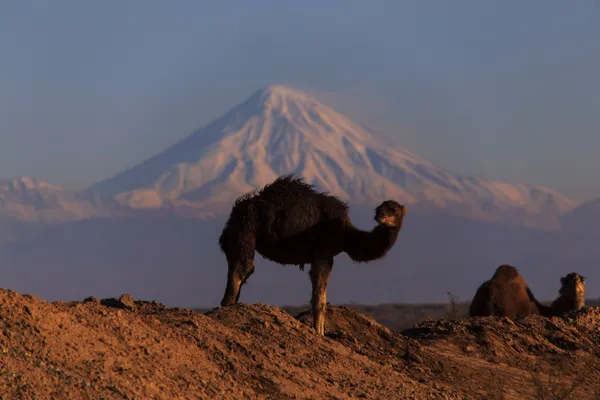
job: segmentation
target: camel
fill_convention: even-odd
[[[546,317],[559,316],[567,312],[581,309],[585,304],[585,290],[586,278],[577,273],[573,272],[568,274],[560,279],[561,285],[559,292],[560,296],[548,306],[540,303],[535,297],[529,288],[526,289],[530,300],[536,305],[539,314]]]
[[[478,316],[504,316],[514,319],[522,318],[530,314],[536,314],[537,310],[535,306],[530,300],[527,291],[528,287],[524,279],[514,266],[507,264],[503,264],[497,268],[494,274],[490,280],[484,282],[478,289],[471,303],[469,311],[469,316],[473,317]]]
[[[392,200],[385,201],[375,209],[375,219],[378,224],[372,231],[361,231],[350,222],[348,205],[335,196],[315,191],[313,185],[304,182],[302,178],[290,174],[281,176],[260,190],[242,196],[236,200],[219,239],[220,248],[226,256],[228,267],[227,286],[220,306],[228,306],[239,302],[241,287],[254,271],[254,259],[255,251],[267,259],[283,265],[298,265],[302,271],[305,264],[311,264],[310,275],[312,286],[311,302],[314,328],[319,336],[325,334],[326,291],[335,256],[345,251],[354,262],[367,262],[383,258],[394,245],[400,232],[407,207]]]

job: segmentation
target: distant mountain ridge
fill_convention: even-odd
[[[255,93],[221,117],[160,153],[125,171],[91,186],[89,190],[105,196],[114,196],[120,203],[136,208],[155,208],[171,205],[224,212],[235,197],[269,183],[280,174],[294,173],[349,202],[373,205],[389,197],[410,205],[417,204],[443,209],[450,214],[472,217],[476,219],[543,228],[557,227],[559,216],[575,208],[580,202],[538,185],[512,184],[456,175],[367,131],[347,117],[316,101],[304,92],[282,85],[272,85]]]
[[[0,217],[26,221],[45,222],[59,222],[75,220],[97,216],[106,216],[113,215],[124,207],[112,198],[103,198],[92,192],[77,192],[65,190],[59,187],[38,179],[26,177],[21,178],[0,180]]]
[[[597,199],[583,203],[561,217],[561,223],[564,228],[569,230],[600,231],[600,199]]]
[[[279,85],[258,91],[223,116],[158,155],[78,193],[27,177],[0,181],[0,264],[3,286],[51,299],[72,300],[89,296],[108,297],[126,293],[179,306],[216,306],[221,300],[228,267],[217,240],[235,197],[272,181],[276,176],[292,172],[351,203],[351,221],[363,229],[373,228],[373,207],[388,197],[411,205],[398,243],[385,258],[367,266],[352,263],[345,254],[337,257],[330,290],[332,302],[359,302],[364,303],[445,301],[449,291],[468,301],[500,263],[515,264],[540,299],[555,298],[562,276],[575,270],[593,282],[600,278],[596,265],[600,255],[594,221],[600,221],[600,202],[583,204],[541,186],[513,184],[459,176],[381,138],[301,92]],[[278,304],[306,304],[311,280],[294,268],[283,268],[256,256],[257,272],[242,294],[242,301]],[[590,284],[590,296],[599,296]],[[567,226],[571,229],[547,230]],[[588,224],[580,230],[582,220]]]

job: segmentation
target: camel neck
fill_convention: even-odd
[[[578,310],[585,306],[585,301],[584,296],[577,296],[575,300],[573,302],[573,306],[575,310]]]
[[[364,231],[357,228],[351,224],[348,224],[344,234],[344,244],[343,249],[350,257],[354,262],[365,262],[370,261],[384,257],[391,248],[396,242],[401,226],[391,227],[383,225],[379,225],[370,231]]]

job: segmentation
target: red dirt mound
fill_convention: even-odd
[[[334,340],[317,336],[312,329],[294,319],[287,313],[278,308],[259,304],[255,305],[238,304],[207,313],[208,316],[225,325],[235,329],[252,339],[252,343],[256,350],[260,352],[261,366],[268,361],[274,363],[270,368],[260,367],[261,375],[272,383],[273,387],[297,387],[293,391],[278,393],[280,399],[293,395],[303,398],[398,398],[400,393],[402,398],[435,398],[441,396],[455,394],[450,388],[429,387],[411,378],[387,365],[382,365],[376,360],[372,360]],[[371,324],[378,324],[370,319]]]
[[[428,320],[402,332],[406,336],[417,340],[428,359],[444,363],[444,372],[437,375],[444,381],[452,381],[458,387],[477,389],[477,384],[482,392],[502,392],[510,398],[569,399],[600,399],[600,308],[586,307],[581,310],[561,317],[546,318],[534,315],[515,321],[505,318],[488,317],[445,321]]]
[[[393,398],[400,392],[411,398],[430,398],[438,396],[441,392],[381,366],[377,363],[327,338],[318,337],[288,314],[274,307],[259,305],[240,305],[217,310],[206,316],[190,310],[165,307],[157,303],[134,302],[127,296],[99,301],[92,298],[84,302],[51,303],[3,289],[0,293],[0,392],[7,399],[154,399],[261,398],[270,399],[293,398]]]
[[[348,308],[330,306],[327,315],[327,337],[314,335],[307,313],[294,318],[275,306],[241,304],[213,310],[204,315],[189,309],[169,308],[155,302],[134,301],[128,294],[116,299],[87,298],[84,302],[49,303],[31,296],[0,289],[0,399],[347,399],[351,398],[420,399],[549,398],[536,395],[544,390],[562,390],[573,386],[572,398],[587,399],[600,392],[600,311],[592,307],[560,318],[548,319],[534,316],[518,321],[494,318],[481,318],[450,321],[427,321],[401,333],[391,331],[365,316]]]
[[[325,330],[331,338],[343,337],[353,341],[367,342],[373,344],[377,343],[386,344],[394,340],[394,336],[390,329],[382,325],[370,318],[352,309],[345,306],[332,306],[328,304],[325,322]],[[313,320],[312,311],[306,311],[296,316],[297,319],[307,326],[312,326]]]

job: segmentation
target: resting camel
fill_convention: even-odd
[[[327,285],[335,256],[345,251],[354,262],[366,262],[383,258],[395,243],[402,226],[407,207],[391,200],[384,202],[375,209],[376,227],[370,231],[360,230],[351,223],[348,213],[348,205],[332,195],[315,191],[313,186],[292,175],[283,175],[259,191],[242,196],[235,201],[231,213],[219,239],[220,248],[226,255],[228,266],[227,285],[221,305],[226,306],[239,302],[241,287],[254,271],[254,261],[255,251],[267,259],[283,265],[298,265],[302,271],[305,264],[311,264],[310,275],[312,286],[312,301],[313,327],[319,335],[324,335]]]
[[[478,289],[471,303],[469,312],[469,316],[504,316],[514,319],[521,318],[530,314],[539,314],[546,317],[557,316],[569,311],[576,310],[584,306],[585,278],[577,273],[571,273],[561,279],[560,296],[549,306],[541,304],[535,297],[523,278],[514,266],[505,264],[497,268],[492,278],[481,285]]]
[[[579,310],[581,308],[585,305],[585,287],[586,281],[585,277],[574,272],[568,274],[560,279],[561,285],[559,292],[559,297],[552,302],[550,306],[543,305],[537,300],[529,288],[527,288],[527,293],[529,298],[535,305],[538,311],[541,315],[546,317],[559,316],[567,312]]]
[[[498,267],[491,279],[483,283],[478,289],[471,303],[469,311],[469,316],[504,316],[514,319],[521,318],[527,315],[537,313],[536,307],[530,300],[527,292],[528,288],[524,279],[513,265],[505,264]]]

